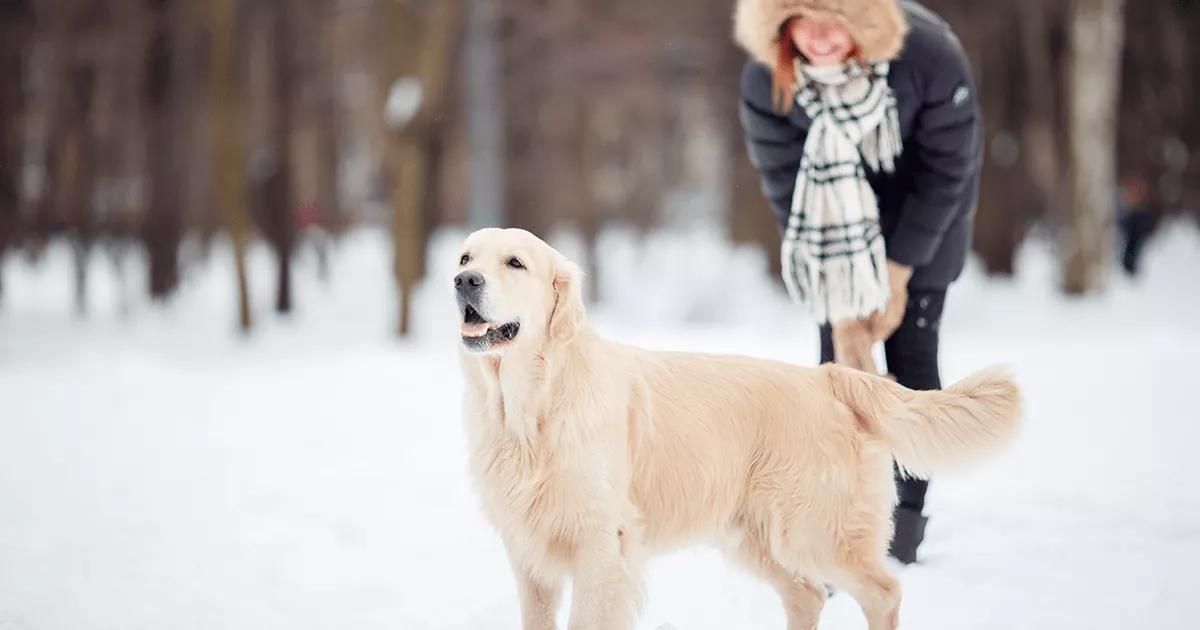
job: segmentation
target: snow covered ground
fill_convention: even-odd
[[[367,231],[345,240],[334,255],[331,284],[318,284],[307,259],[299,267],[296,317],[282,321],[269,313],[271,273],[267,253],[256,249],[251,265],[260,327],[249,340],[232,335],[232,273],[221,250],[209,266],[191,271],[177,300],[167,308],[145,303],[139,286],[124,286],[102,258],[93,265],[90,316],[80,321],[72,310],[69,251],[57,245],[37,267],[11,257],[0,266],[5,288],[0,307],[0,630],[517,629],[517,601],[499,540],[484,522],[466,482],[454,324],[445,281],[457,234],[441,236],[434,278],[419,294],[416,339],[394,341],[387,240]],[[1027,428],[1013,451],[965,475],[935,480],[929,499],[930,524],[923,564],[901,570],[905,590],[902,623],[905,628],[1040,629],[1194,628],[1200,613],[1200,477],[1195,468],[1200,416],[1195,404],[1200,333],[1200,230],[1177,224],[1152,244],[1139,284],[1116,277],[1103,297],[1072,301],[1055,295],[1053,264],[1044,245],[1022,251],[1018,281],[987,281],[972,267],[950,295],[943,331],[943,364],[947,382],[997,361],[1012,364],[1028,396]],[[607,336],[652,347],[737,352],[813,364],[817,341],[813,329],[758,272],[763,258],[751,251],[731,251],[710,235],[659,235],[646,244],[614,231],[604,237],[598,282],[605,299],[592,321]],[[782,629],[784,616],[773,592],[703,548],[661,557],[650,566],[643,629],[670,623],[680,630]],[[837,594],[827,606],[821,630],[866,627],[852,600]]]

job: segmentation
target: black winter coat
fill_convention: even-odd
[[[910,28],[899,57],[891,62],[889,83],[897,98],[903,150],[893,173],[867,173],[877,198],[888,258],[915,268],[910,288],[945,288],[961,273],[970,244],[980,168],[981,120],[967,58],[954,34],[938,16],[915,2],[902,3]],[[741,79],[740,117],[750,158],[761,177],[763,191],[770,202],[782,231],[789,216],[793,190],[810,121],[801,108],[795,105],[787,116],[780,116],[773,107],[771,70],[753,59],[745,65]]]

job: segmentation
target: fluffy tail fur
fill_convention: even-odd
[[[1016,433],[1021,409],[1020,392],[1010,373],[1001,367],[984,370],[940,391],[912,391],[888,379],[840,366],[829,365],[825,369],[836,398],[851,408],[863,429],[889,447],[898,464],[910,475],[926,478],[935,472],[954,468],[1000,447]]]

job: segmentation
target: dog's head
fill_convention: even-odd
[[[459,252],[459,264],[453,282],[459,308],[462,342],[468,352],[499,354],[520,346],[537,348],[548,343],[571,341],[583,325],[584,311],[580,289],[580,273],[576,266],[540,239],[525,230],[488,228],[475,232],[468,237]]]

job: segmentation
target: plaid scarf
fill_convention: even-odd
[[[866,178],[866,170],[892,172],[902,148],[895,96],[887,83],[889,64],[885,62],[864,67],[855,61],[841,67],[817,68],[796,64],[800,88],[795,99],[811,121],[794,190],[790,216],[782,243],[782,274],[792,299],[807,304],[820,324],[865,317],[885,307],[889,294],[886,260],[876,197]]]

